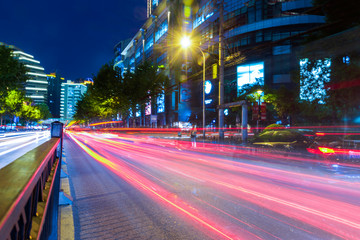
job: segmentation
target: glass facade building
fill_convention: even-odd
[[[25,91],[26,97],[30,98],[36,103],[47,103],[47,89],[48,85],[47,76],[44,71],[44,68],[40,65],[40,61],[36,60],[32,55],[28,54],[17,48],[10,46],[13,50],[12,55],[17,59],[28,69],[27,74],[29,78],[26,82],[25,87]]]
[[[124,65],[131,71],[137,65],[146,60],[158,65],[164,65],[173,86],[165,94],[164,123],[171,125],[175,122],[187,121],[192,112],[200,112],[202,101],[201,96],[202,68],[195,59],[201,59],[200,51],[193,53],[187,60],[183,53],[177,58],[177,53],[182,51],[179,45],[181,35],[188,34],[194,38],[193,44],[201,48],[207,54],[206,67],[206,78],[213,86],[212,92],[206,95],[208,112],[217,112],[219,85],[218,57],[219,51],[219,27],[222,23],[224,40],[223,45],[225,58],[224,67],[224,86],[225,90],[224,103],[233,102],[244,84],[257,82],[261,85],[266,85],[272,88],[277,88],[281,85],[288,87],[293,87],[291,72],[299,68],[299,62],[295,53],[296,48],[303,43],[308,31],[320,26],[326,22],[324,16],[313,14],[311,0],[223,0],[223,22],[220,24],[220,13],[221,1],[202,0],[193,2],[188,6],[177,1],[158,1],[155,9],[150,0],[147,5],[151,7],[151,14],[142,27],[122,52]]]
[[[64,83],[64,78],[59,77],[56,73],[51,73],[53,74],[47,74],[48,84],[48,93],[47,102],[49,109],[50,113],[52,114],[53,118],[60,118],[60,113],[61,85],[63,81]]]
[[[76,111],[76,106],[77,102],[81,99],[82,95],[87,91],[87,87],[85,84],[81,83],[74,83],[70,81],[65,82],[67,83],[62,83],[61,86],[61,90],[60,111],[60,117],[65,120],[72,120],[74,115]]]

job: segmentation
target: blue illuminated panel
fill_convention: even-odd
[[[329,58],[314,60],[310,61],[307,57],[303,59],[300,59],[300,98],[303,100],[312,101],[316,101],[321,104],[325,103],[324,101],[326,97],[326,93],[325,84],[330,81],[331,69],[331,59]]]
[[[157,112],[159,113],[163,113],[165,110],[165,94],[163,93],[164,94],[160,94],[157,98]]]
[[[158,30],[155,34],[155,42],[157,42],[168,30],[168,25],[167,21],[165,21],[159,26]]]
[[[237,68],[237,87],[238,91],[246,84],[255,84],[264,85],[264,62],[258,62],[256,63],[249,64],[243,65],[239,65]]]

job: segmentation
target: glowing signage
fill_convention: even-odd
[[[212,85],[211,81],[207,80],[206,82],[205,80],[205,94],[209,94],[210,93],[212,89]]]
[[[326,96],[325,82],[326,83],[330,82],[331,66],[331,59],[329,58],[314,60],[310,60],[307,58],[303,58],[305,59],[300,59],[300,99],[304,100],[313,101],[318,101],[318,103],[323,104]]]
[[[151,115],[151,100],[150,100],[146,103],[145,104],[145,115]]]
[[[212,103],[213,100],[211,99],[206,99],[205,102],[205,104],[208,104]]]
[[[194,29],[200,25],[204,22],[214,14],[213,12],[210,13],[206,15],[207,16],[202,15],[194,20],[193,25],[193,29]]]
[[[167,21],[165,21],[159,26],[158,30],[155,34],[155,42],[157,42],[168,30],[168,25]]]
[[[163,113],[165,110],[165,94],[163,93],[161,94],[157,97],[157,112],[159,113]]]
[[[264,85],[264,62],[258,62],[256,63],[249,64],[243,65],[239,65],[237,68],[237,85],[238,91],[239,93],[240,88],[246,84],[255,84]]]
[[[136,117],[140,117],[141,115],[141,110],[139,105],[137,103],[136,108],[138,109],[135,114]]]

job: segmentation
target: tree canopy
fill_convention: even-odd
[[[13,90],[21,89],[28,78],[26,74],[26,67],[16,59],[12,55],[12,50],[4,46],[0,46],[0,97],[4,96],[8,91]]]
[[[137,110],[141,109],[153,99],[163,92],[168,85],[168,78],[160,71],[158,67],[154,66],[147,62],[138,66],[137,66],[134,72],[127,72],[122,75],[119,69],[114,69],[111,64],[106,64],[102,66],[98,73],[94,78],[94,85],[89,88],[88,91],[77,104],[77,111],[74,117],[78,120],[86,120],[110,118],[111,116],[119,113],[125,117],[131,115],[130,108],[134,114]]]

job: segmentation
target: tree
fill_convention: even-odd
[[[40,119],[44,119],[43,120],[53,117],[52,116],[49,109],[48,105],[44,103],[41,103],[37,105],[37,106],[40,111]]]
[[[19,102],[21,102],[18,98],[22,94],[20,89],[22,89],[24,84],[28,78],[26,74],[26,67],[11,55],[12,50],[4,46],[0,46],[0,108],[1,126],[2,124],[4,115],[9,114],[13,114],[18,110]],[[14,109],[10,108],[13,104]],[[11,98],[14,97],[14,99]]]
[[[26,67],[11,55],[12,51],[11,49],[4,46],[0,46],[0,97],[2,97],[7,91],[12,90],[21,89],[28,78],[26,74],[27,70]]]
[[[124,116],[129,116],[129,110],[132,109],[134,116],[139,107],[142,108],[152,99],[156,99],[156,97],[163,93],[168,85],[168,79],[158,67],[152,66],[150,63],[146,62],[136,67],[135,72],[127,72],[122,75],[118,69],[114,70],[112,64],[105,64],[94,78],[94,84],[77,104],[77,111],[75,115],[75,119],[82,120],[84,119],[89,120],[97,118],[108,118],[118,113]]]
[[[41,112],[39,108],[37,107],[28,99],[29,100],[25,100],[24,104],[22,106],[20,117],[24,120],[28,122],[29,121],[36,121],[41,119]]]
[[[1,99],[0,97],[0,115],[2,116],[7,115],[11,115],[11,120],[13,116],[19,116],[21,113],[22,105],[24,101],[24,93],[16,90],[10,90],[5,93]]]
[[[151,99],[155,99],[161,94],[163,94],[166,89],[169,85],[169,80],[167,76],[156,66],[151,65],[149,62],[145,62],[137,67],[134,72],[127,72],[124,76],[121,89],[123,90],[123,93],[127,100],[129,105],[133,112],[133,116],[135,116],[135,112],[140,109],[144,109],[145,105],[150,103]]]
[[[359,81],[360,77],[360,57],[356,53],[350,54],[349,61],[350,62],[344,63],[342,58],[333,58],[333,62],[331,72],[331,81],[325,86],[327,90],[328,97],[326,103],[332,115],[332,119],[335,121],[339,121],[345,118],[353,118],[357,117],[360,111],[360,104],[359,106],[360,98],[360,85]]]

